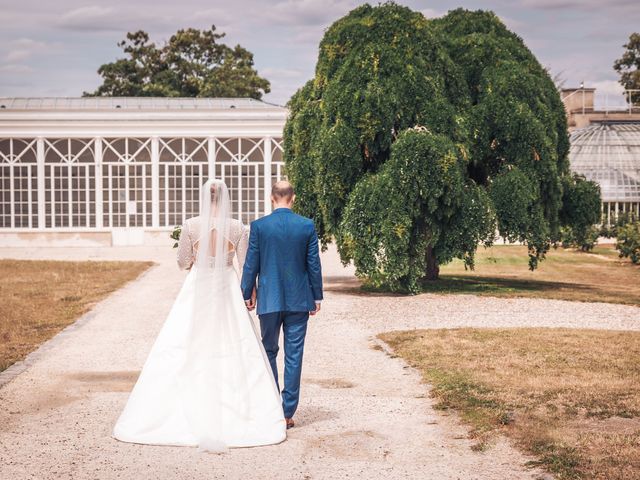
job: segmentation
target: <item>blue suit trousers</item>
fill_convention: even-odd
[[[310,312],[273,312],[259,315],[262,341],[265,349],[279,390],[278,373],[276,360],[279,349],[279,338],[281,327],[284,334],[284,349],[285,353],[284,370],[284,388],[282,392],[283,411],[286,418],[292,418],[297,408],[299,400],[303,353],[308,320]]]

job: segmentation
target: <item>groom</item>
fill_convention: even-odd
[[[256,299],[253,293],[257,278],[257,311],[260,321],[262,341],[271,365],[275,379],[278,385],[277,359],[280,328],[284,333],[284,388],[282,392],[283,409],[288,429],[294,426],[293,418],[299,399],[304,343],[309,315],[316,315],[320,310],[322,297],[322,280],[317,235],[313,221],[293,213],[291,209],[295,199],[294,190],[288,181],[279,181],[273,185],[271,196],[273,213],[251,223],[249,246],[244,265],[241,286],[247,308],[252,311],[256,304]]]

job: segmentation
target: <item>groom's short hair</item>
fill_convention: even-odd
[[[284,199],[287,201],[291,201],[294,195],[294,190],[291,184],[288,181],[282,180],[273,184],[271,192],[272,197],[279,200]]]

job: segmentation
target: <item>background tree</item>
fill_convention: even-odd
[[[128,33],[126,39],[118,44],[128,56],[100,66],[98,73],[103,77],[103,84],[91,93],[85,92],[84,96],[154,96],[177,97],[247,97],[259,99],[270,90],[270,82],[259,76],[253,65],[253,54],[239,45],[232,48],[219,41],[225,34],[217,32],[213,25],[210,30],[187,29],[178,31],[165,45],[159,47],[149,39],[149,35],[143,31]]]
[[[504,238],[525,242],[529,249],[531,268],[535,268],[552,243],[559,238],[563,178],[569,175],[567,156],[569,144],[564,109],[553,81],[518,37],[510,31],[491,12],[456,10],[439,20],[426,20],[423,15],[390,2],[377,7],[363,5],[330,26],[321,42],[315,77],[294,95],[289,104],[290,116],[285,129],[285,159],[289,176],[299,193],[298,210],[317,219],[324,244],[334,237],[343,262],[354,261],[358,274],[395,290],[419,291],[423,279],[437,279],[440,265],[458,257],[472,268],[478,243],[491,244],[497,226]]]
[[[613,67],[620,75],[620,82],[623,87],[628,90],[633,89],[640,90],[640,33],[631,33],[629,40],[623,47],[625,50],[621,58],[615,61]],[[631,102],[635,105],[640,104],[640,92],[632,92],[630,96]]]

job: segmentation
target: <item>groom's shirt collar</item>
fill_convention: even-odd
[[[280,207],[275,209],[274,209],[272,213],[290,213],[293,211],[289,208],[284,207]]]

